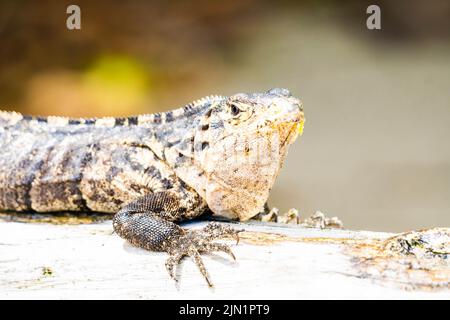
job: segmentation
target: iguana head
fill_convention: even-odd
[[[214,214],[232,219],[247,220],[262,211],[264,205],[285,158],[289,146],[303,130],[304,118],[302,103],[285,89],[272,89],[264,93],[248,94],[238,94],[222,99],[213,100],[210,106],[203,115],[194,136],[194,150],[193,159],[195,164],[202,172],[201,185],[197,184],[196,190],[204,197]]]

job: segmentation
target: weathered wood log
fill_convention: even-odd
[[[450,299],[450,293],[450,229],[444,228],[400,235],[374,232],[307,228],[291,225],[256,222],[234,224],[238,228],[244,228],[239,245],[229,240],[237,259],[236,263],[223,255],[205,255],[203,258],[215,286],[210,289],[192,261],[186,258],[177,271],[179,282],[175,282],[169,278],[164,266],[167,255],[163,253],[149,252],[133,247],[113,233],[110,221],[75,225],[57,225],[45,223],[28,223],[0,221],[0,299],[27,298],[76,299],[104,298],[197,299],[253,299],[376,298],[433,298]],[[194,221],[185,225],[194,228],[205,226],[205,221]]]

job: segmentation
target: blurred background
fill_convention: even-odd
[[[229,1],[14,1],[0,0],[0,108],[38,115],[95,116],[111,115],[116,116],[170,110],[206,95],[216,94],[229,95],[239,92],[264,91],[273,87],[285,87],[303,100],[307,119],[304,134],[292,147],[283,170],[274,187],[269,204],[284,210],[296,206],[304,218],[319,210],[330,216],[338,216],[347,228],[387,231],[401,231],[450,224],[450,1],[363,1],[314,0],[306,1],[261,1],[251,0]],[[382,30],[368,30],[366,9],[369,4],[380,5]],[[66,9],[71,3],[81,7],[81,30],[68,30]]]

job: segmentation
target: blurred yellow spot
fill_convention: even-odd
[[[112,115],[127,114],[131,112],[135,112],[142,108],[146,101],[149,89],[151,83],[150,76],[144,67],[135,60],[127,56],[115,55],[102,56],[82,75],[82,83],[86,93],[88,100],[92,102],[92,106],[96,108],[95,113]]]

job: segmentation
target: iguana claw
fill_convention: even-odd
[[[231,236],[239,242],[239,238],[238,234],[243,230],[236,230],[228,226],[221,225],[217,223],[211,223],[201,230],[188,230],[182,235],[169,240],[165,249],[170,255],[165,264],[168,272],[171,278],[177,281],[175,267],[179,264],[183,257],[188,256],[193,258],[201,273],[211,288],[213,286],[208,273],[201,258],[201,253],[208,253],[216,251],[221,251],[226,253],[236,260],[236,259],[230,247],[226,244],[213,242],[215,240],[229,236]]]

